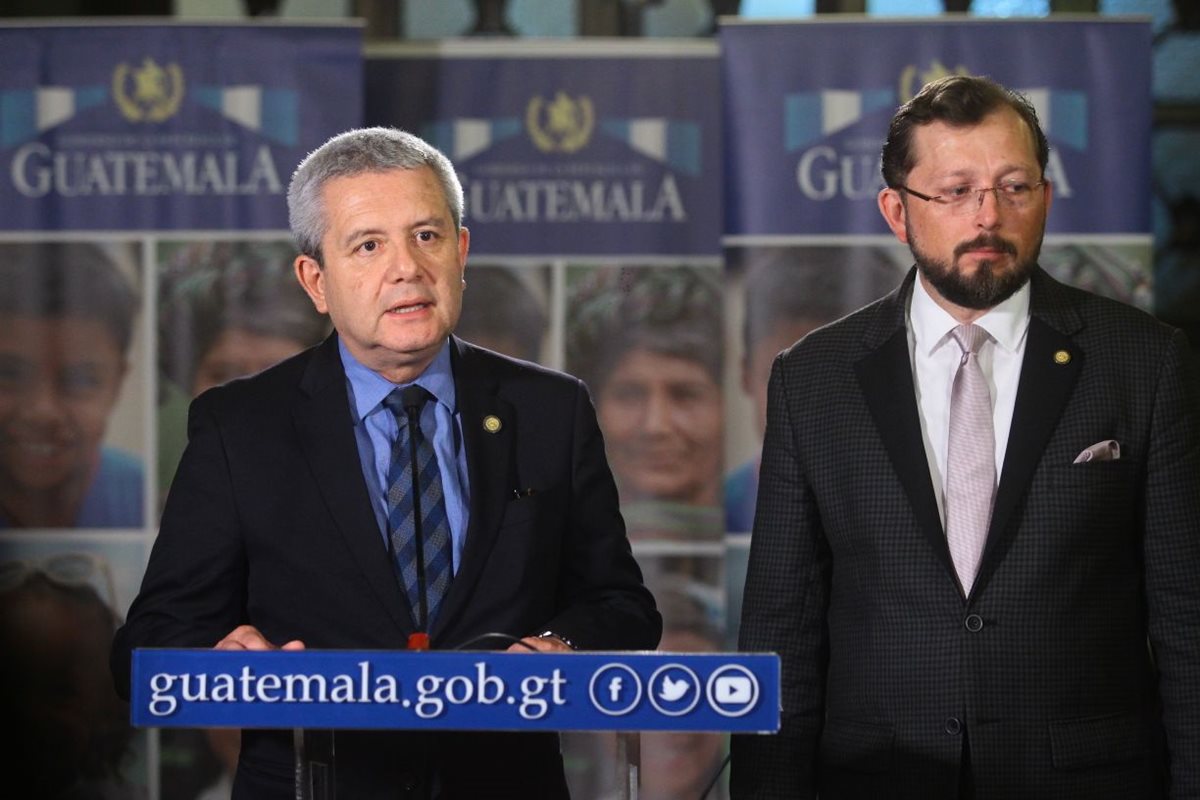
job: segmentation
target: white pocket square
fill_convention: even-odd
[[[1083,450],[1076,458],[1073,463],[1084,463],[1094,461],[1115,461],[1120,459],[1120,444],[1115,440],[1110,439],[1098,442]]]

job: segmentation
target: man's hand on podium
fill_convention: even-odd
[[[236,628],[214,646],[214,649],[229,650],[247,650],[256,651],[281,649],[286,650],[305,650],[304,642],[297,640],[292,640],[279,647],[267,640],[256,627],[249,625],[241,625]]]
[[[560,638],[553,635],[541,635],[534,637],[525,637],[508,648],[506,652],[528,652],[532,651],[543,652],[572,652],[573,648]]]

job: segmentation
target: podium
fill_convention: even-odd
[[[138,727],[222,727],[292,729],[295,744],[297,797],[303,800],[335,800],[337,730],[617,731],[622,797],[637,797],[638,731],[774,733],[780,728],[779,661],[775,654],[695,654],[606,652],[520,653],[461,651],[229,651],[182,649],[137,649],[133,655],[131,722]]]

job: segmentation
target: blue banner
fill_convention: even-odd
[[[779,660],[775,654],[719,654],[624,653],[514,654],[494,652],[272,651],[148,650],[134,652],[131,714],[134,725],[154,727],[221,727],[506,730],[598,730],[775,732],[779,727]]]
[[[888,234],[875,202],[880,188],[879,155],[892,114],[927,82],[951,73],[985,75],[1024,93],[1035,106],[1052,147],[1047,176],[1054,184],[1055,199],[1047,233],[1104,234],[1148,233],[1150,229],[1150,25],[1146,22],[1094,21],[923,20],[919,22],[806,23],[786,25],[732,24],[721,29],[725,91],[727,207],[726,232],[730,236]]]
[[[304,155],[332,135],[356,124],[361,116],[361,30],[357,27],[154,25],[3,27],[0,31],[0,230],[222,230],[287,229],[284,195],[291,172]]]
[[[466,220],[472,231],[472,253],[488,256],[667,255],[718,255],[721,220],[719,64],[715,46],[625,46],[602,55],[585,43],[573,43],[569,49],[538,54],[538,45],[523,42],[517,47],[470,48],[460,54],[375,56],[366,60],[366,123],[401,127],[416,133],[442,149],[456,165],[466,192]]]

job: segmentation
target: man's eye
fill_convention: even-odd
[[[431,243],[437,239],[437,234],[433,231],[420,231],[416,234],[416,238],[423,243]]]
[[[359,245],[359,251],[367,253],[375,252],[379,248],[379,243],[374,240],[369,240]]]
[[[949,189],[943,193],[948,199],[960,199],[968,197],[972,194],[973,189],[969,186],[956,186]]]
[[[1030,184],[1023,182],[1008,182],[1001,185],[1001,190],[1007,195],[1014,197],[1020,197],[1030,192],[1031,188]]]

